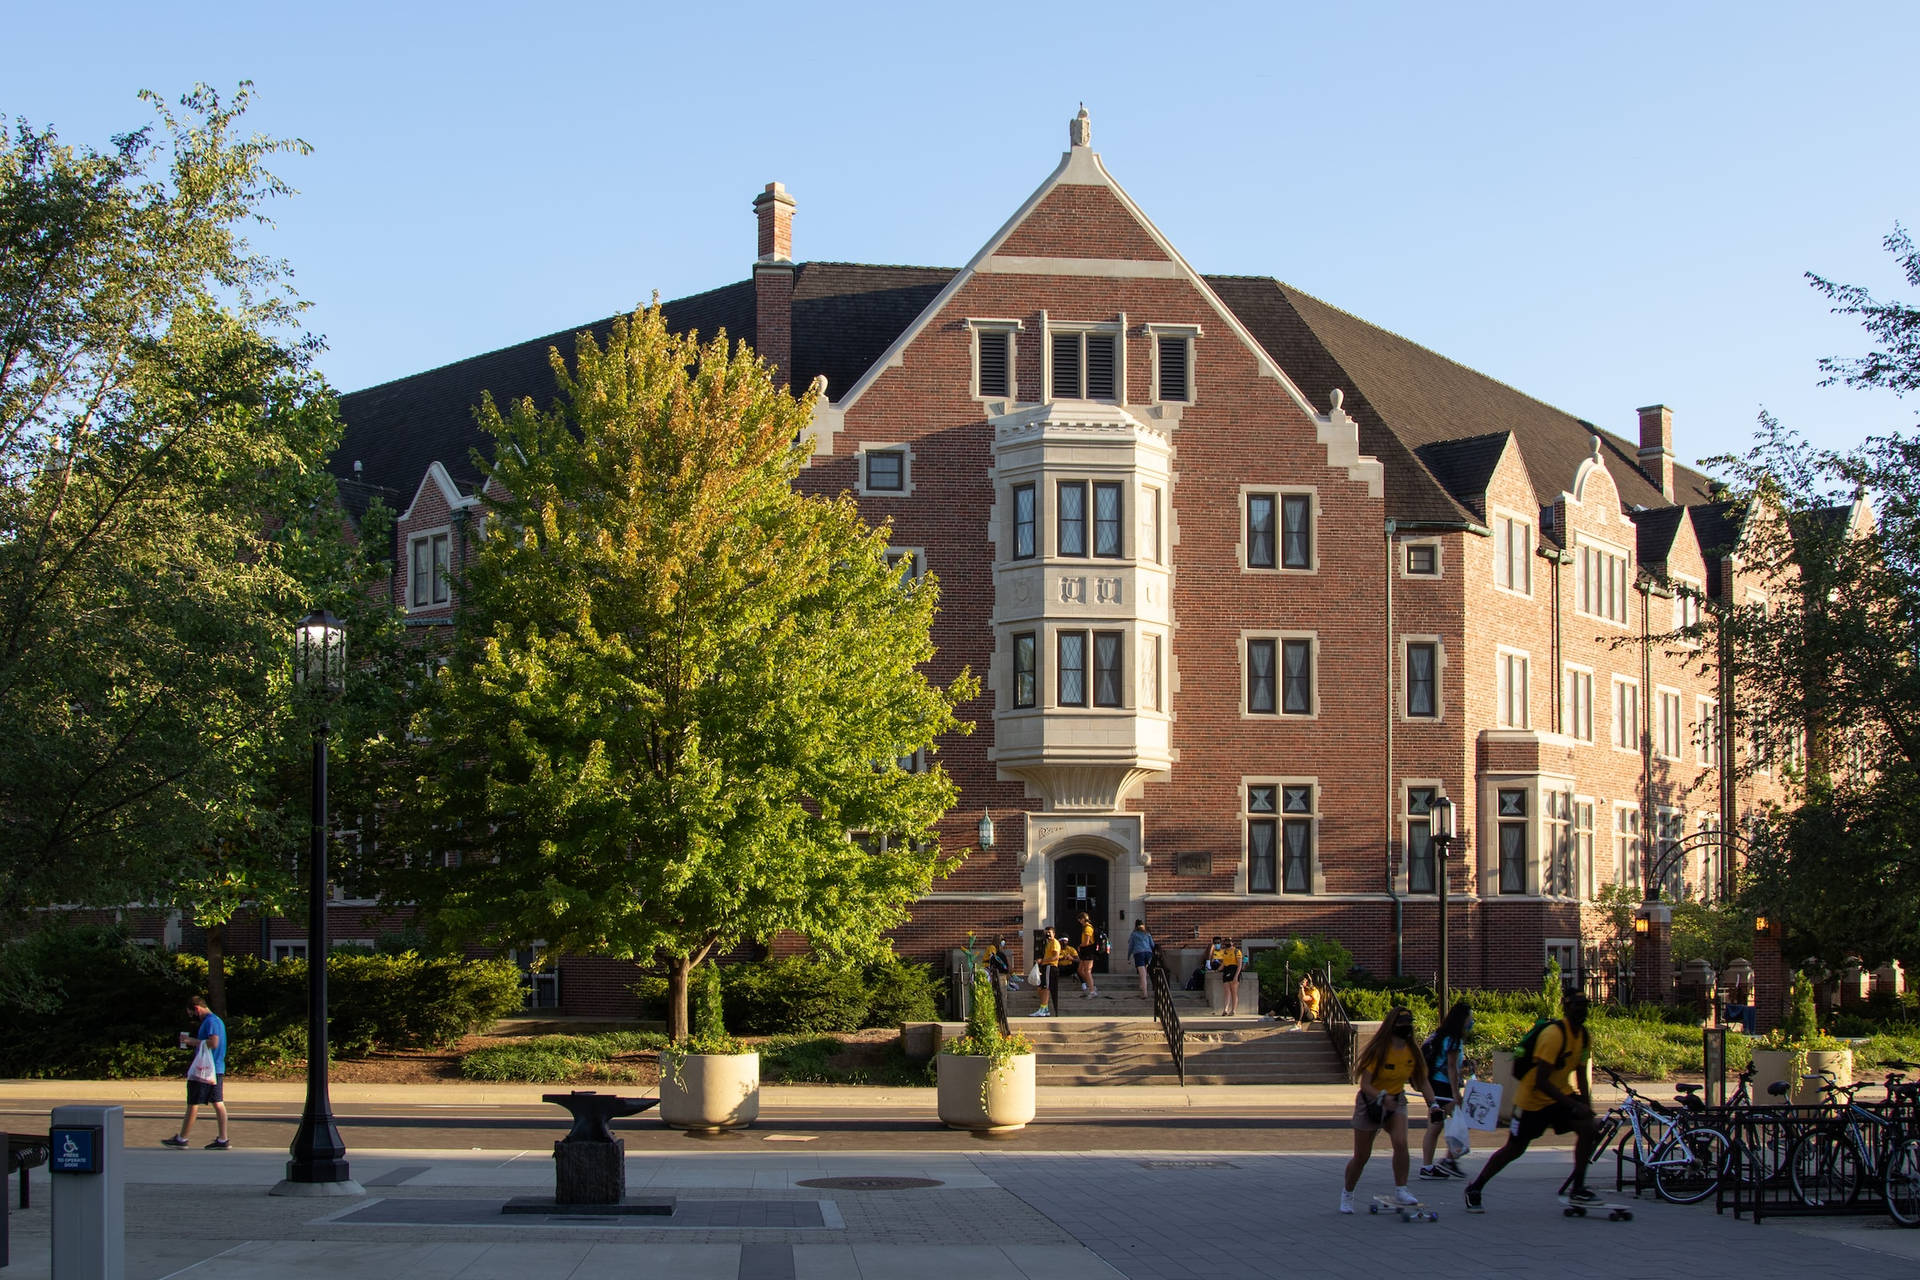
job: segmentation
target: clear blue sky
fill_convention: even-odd
[[[1863,350],[1862,331],[1828,313],[1800,276],[1807,269],[1897,295],[1902,283],[1878,242],[1897,220],[1920,224],[1912,90],[1920,11],[1916,4],[1624,3],[1589,12],[1536,3],[949,5],[364,3],[318,5],[93,3],[18,7],[10,16],[0,110],[93,143],[149,119],[134,91],[256,81],[255,128],[312,142],[314,154],[279,165],[299,191],[261,241],[294,263],[333,385],[347,391],[633,307],[745,278],[755,248],[750,198],[767,180],[783,180],[797,199],[796,258],[960,266],[1053,167],[1082,99],[1107,166],[1198,270],[1279,277],[1584,418],[1632,436],[1637,405],[1671,404],[1682,459],[1745,448],[1761,406],[1826,443],[1913,424],[1914,407],[1881,395],[1818,387],[1817,357]]]

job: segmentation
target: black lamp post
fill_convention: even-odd
[[[1438,1016],[1445,1017],[1450,1007],[1449,940],[1449,875],[1448,861],[1456,840],[1455,807],[1449,798],[1440,795],[1429,807],[1430,837],[1435,856],[1438,903]]]
[[[309,996],[306,1095],[302,1118],[291,1145],[285,1181],[312,1194],[359,1192],[350,1178],[345,1146],[331,1113],[328,1086],[327,969],[327,774],[329,725],[323,708],[345,691],[345,628],[327,610],[316,610],[298,623],[295,640],[294,679],[300,693],[322,712],[313,729],[308,944]]]

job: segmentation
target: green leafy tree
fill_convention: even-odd
[[[199,86],[174,110],[150,93],[156,124],[116,138],[105,152],[66,145],[51,131],[20,122],[0,142],[0,919],[18,920],[47,905],[173,901],[182,883],[204,878],[210,855],[260,822],[261,774],[285,748],[286,654],[290,624],[315,598],[298,571],[296,542],[323,536],[334,509],[333,485],[321,464],[338,431],[331,401],[312,366],[318,340],[303,333],[284,264],[260,253],[245,238],[267,201],[289,190],[265,166],[274,154],[305,152],[305,144],[238,134],[246,86],[229,102]]]
[[[863,524],[852,501],[801,495],[794,486],[809,450],[814,393],[789,397],[747,349],[668,332],[657,305],[616,322],[604,348],[582,335],[573,371],[553,352],[559,396],[552,406],[482,404],[479,419],[496,444],[487,468],[489,511],[463,586],[456,650],[424,728],[436,764],[419,797],[439,846],[464,851],[460,867],[412,881],[443,935],[586,951],[661,965],[668,974],[668,1029],[676,1041],[686,1035],[688,972],[717,949],[789,929],[850,958],[884,951],[884,934],[952,863],[938,852],[933,828],[956,794],[943,769],[912,773],[898,762],[963,726],[953,712],[978,686],[961,670],[942,688],[927,679],[937,584],[905,578],[885,561],[886,533]]]
[[[1763,413],[1758,446],[1747,456],[1710,460],[1730,481],[1744,569],[1765,592],[1721,608],[1725,655],[1738,692],[1745,770],[1763,762],[1801,786],[1800,806],[1766,816],[1756,833],[1745,901],[1791,925],[1799,949],[1835,960],[1850,949],[1912,958],[1920,954],[1920,871],[1913,852],[1920,825],[1920,486],[1920,442],[1910,432],[1879,435],[1846,452],[1820,448]],[[1880,301],[1864,289],[1809,276],[1838,313],[1859,318],[1875,345],[1863,358],[1822,360],[1829,382],[1908,393],[1920,385],[1920,310],[1903,301]],[[1910,286],[1920,287],[1920,253],[1898,226],[1885,242]]]

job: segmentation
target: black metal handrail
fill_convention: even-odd
[[[1008,1019],[1008,995],[1005,975],[997,970],[990,970],[990,974],[994,996],[995,1016],[998,1029],[1003,1036],[1011,1033]]]
[[[1155,950],[1146,968],[1153,995],[1154,1015],[1162,1030],[1181,1085],[1185,1083],[1184,1060],[1184,1031],[1172,995],[1170,981],[1159,951]]]
[[[1314,985],[1320,990],[1322,1011],[1328,1035],[1346,1073],[1352,1073],[1355,1051],[1355,1033],[1349,1014],[1335,991],[1330,967],[1322,974],[1311,975]]]

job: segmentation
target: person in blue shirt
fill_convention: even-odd
[[[189,1147],[189,1136],[201,1105],[212,1104],[218,1125],[217,1138],[206,1146],[210,1150],[226,1150],[230,1148],[228,1133],[228,1114],[223,1095],[228,1039],[224,1021],[212,1011],[204,997],[196,995],[190,1002],[191,1013],[199,1022],[194,1034],[181,1033],[180,1047],[196,1049],[204,1043],[212,1057],[216,1079],[211,1084],[189,1078],[187,1082],[187,1102],[182,1123],[177,1133],[162,1140],[163,1145],[178,1148]]]

